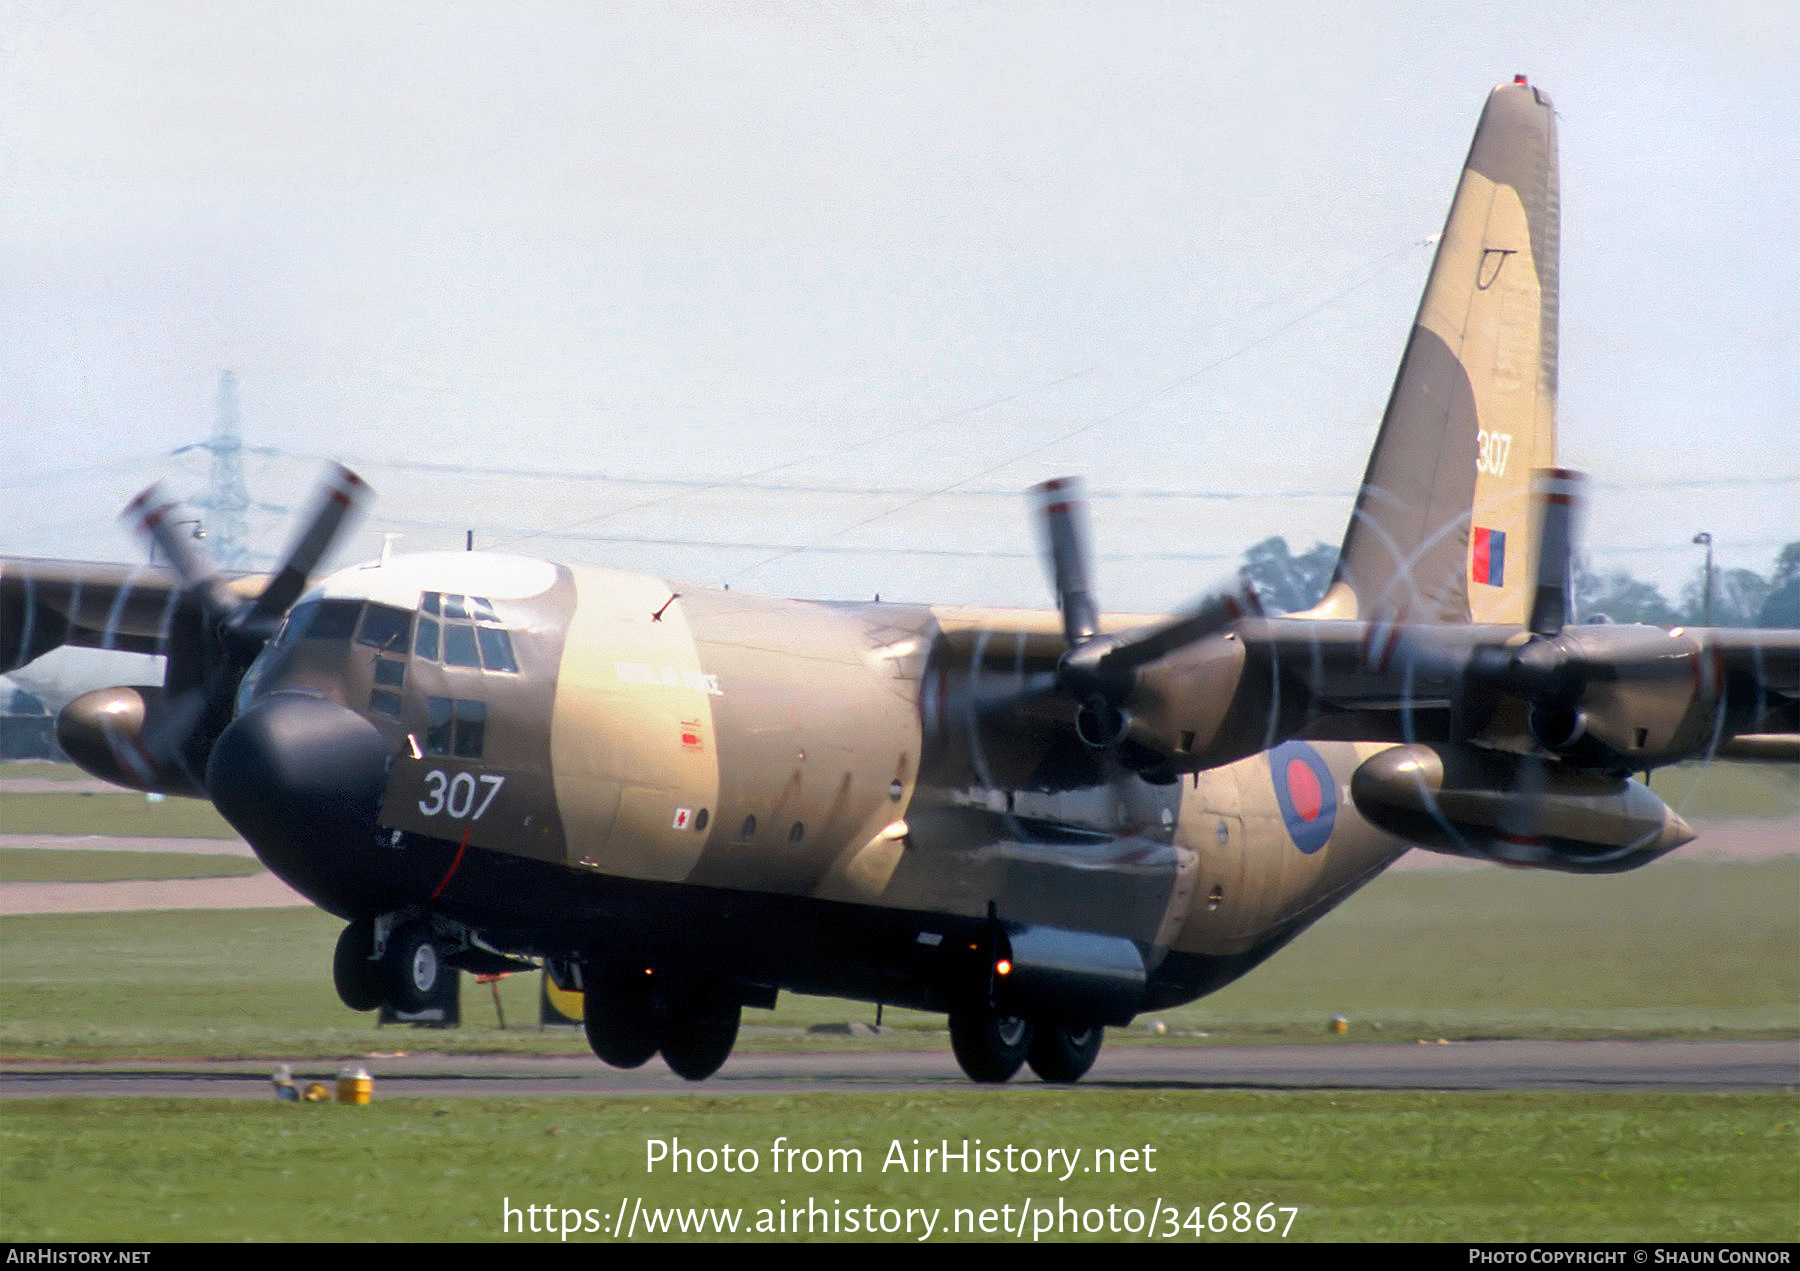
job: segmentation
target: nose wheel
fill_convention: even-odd
[[[445,968],[440,952],[432,939],[428,924],[414,922],[397,928],[389,934],[380,963],[380,979],[388,1002],[398,1011],[408,1014],[423,1011],[433,1005]]]
[[[379,1007],[383,999],[382,969],[374,956],[374,923],[368,919],[360,919],[347,925],[340,934],[335,949],[333,964],[334,985],[345,1007],[357,1011],[370,1011]]]

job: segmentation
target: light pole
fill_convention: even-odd
[[[1711,627],[1714,589],[1714,570],[1713,537],[1709,532],[1702,531],[1694,535],[1692,542],[1697,545],[1704,545],[1706,550],[1705,573],[1703,592],[1703,627]]]

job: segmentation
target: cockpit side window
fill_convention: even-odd
[[[311,620],[300,633],[301,638],[348,641],[356,628],[357,620],[363,606],[360,600],[326,600],[318,603]]]
[[[484,668],[491,671],[516,672],[518,668],[514,659],[510,639],[506,630],[495,627],[480,626],[476,629]]]
[[[295,607],[288,613],[274,642],[275,647],[284,647],[298,639],[311,622],[319,602],[309,601]]]

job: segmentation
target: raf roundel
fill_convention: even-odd
[[[1294,741],[1278,746],[1268,756],[1271,781],[1284,824],[1290,837],[1302,853],[1311,854],[1322,848],[1331,835],[1338,807],[1336,784],[1328,767],[1317,751],[1305,743]]]

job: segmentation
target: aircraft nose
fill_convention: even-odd
[[[211,753],[206,774],[207,791],[224,817],[243,835],[270,870],[321,907],[347,920],[381,911],[394,903],[395,888],[378,867],[377,821],[391,756],[386,740],[369,720],[328,699],[296,693],[273,693],[258,700],[221,734]]]

